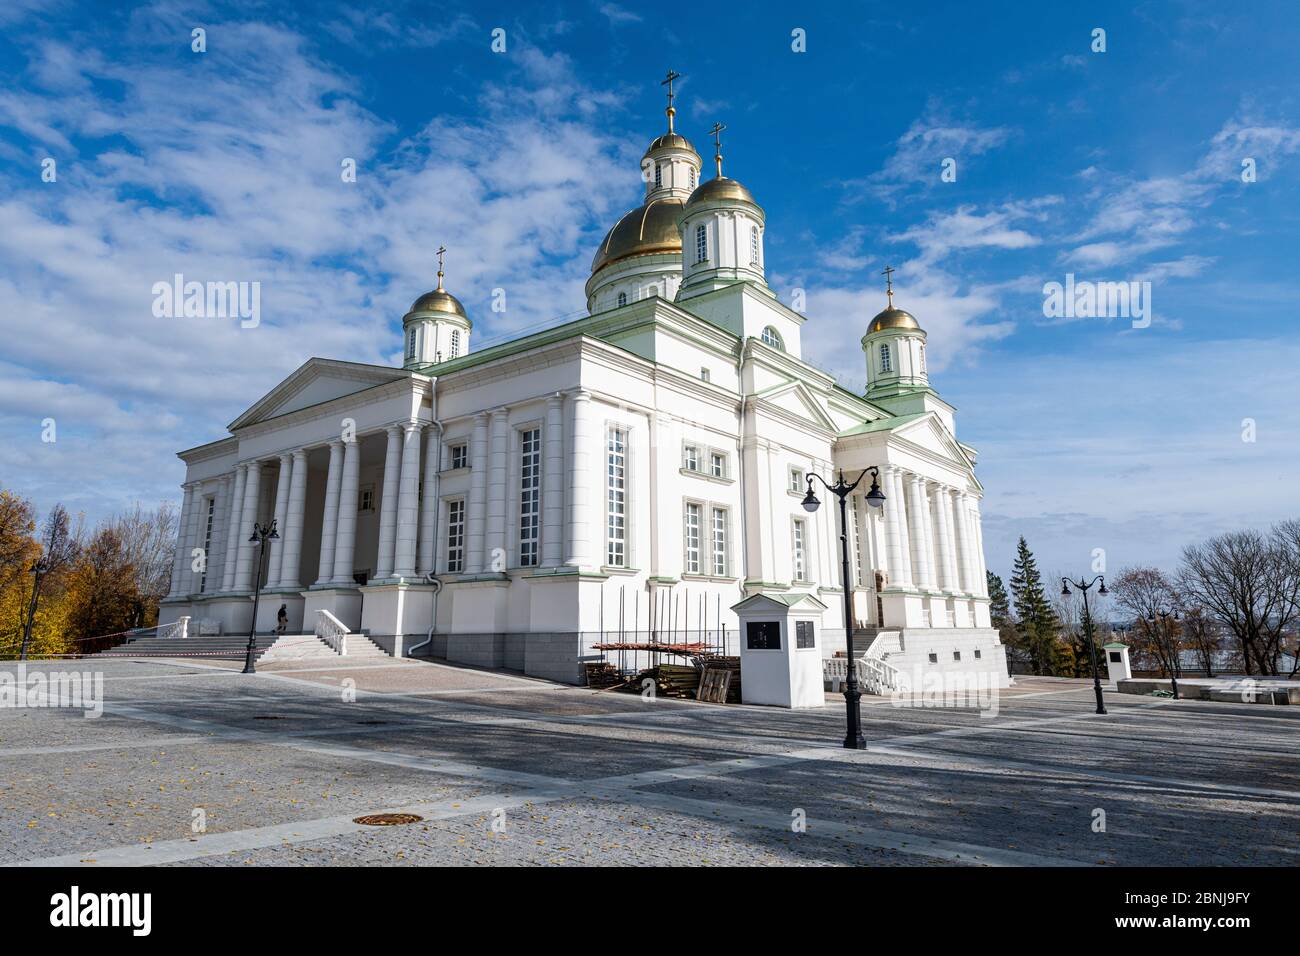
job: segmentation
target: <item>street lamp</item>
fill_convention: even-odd
[[[1148,622],[1154,629],[1158,619],[1161,637],[1166,643],[1160,643],[1170,671],[1172,693],[1175,700],[1179,699],[1177,679],[1181,672],[1181,649],[1173,639],[1169,621],[1179,622],[1179,615],[1177,610],[1156,609],[1148,617]]]
[[[259,554],[256,573],[254,577],[255,585],[255,595],[252,620],[246,652],[246,660],[243,673],[248,674],[255,673],[254,663],[256,618],[259,604],[261,579],[264,570],[266,554],[266,541],[279,539],[276,529],[276,522],[274,517],[268,527],[255,522],[253,533],[248,540],[259,545]]]
[[[46,556],[42,556],[35,561],[29,570],[33,575],[33,589],[21,644],[20,655],[20,660],[26,660],[27,650],[31,635],[38,605],[41,579],[50,569],[50,563]]]
[[[808,491],[801,504],[806,512],[815,513],[821,504],[813,492],[813,478],[817,478],[827,490],[838,497],[840,514],[840,537],[842,561],[842,579],[844,598],[844,619],[848,664],[845,691],[847,729],[843,747],[851,749],[866,749],[866,743],[861,729],[860,706],[861,695],[858,684],[853,642],[853,620],[847,528],[847,498],[868,472],[872,474],[872,483],[866,498],[869,507],[881,508],[886,499],[878,483],[878,468],[873,466],[863,471],[852,484],[846,484],[841,468],[836,484],[830,485],[817,473],[807,475]]]
[[[1092,620],[1088,605],[1088,590],[1100,582],[1098,594],[1103,596],[1108,594],[1103,575],[1098,575],[1090,582],[1085,583],[1081,580],[1075,583],[1068,578],[1062,578],[1062,596],[1071,596],[1070,585],[1073,584],[1083,592],[1085,633],[1087,638],[1096,699],[1096,713],[1102,715],[1107,713],[1103,701],[1102,689],[1100,681],[1092,629]]]

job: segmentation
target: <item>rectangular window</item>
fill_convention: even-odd
[[[215,513],[215,498],[205,499],[207,505],[203,540],[204,570],[200,582],[199,591],[204,592],[206,588],[207,573],[206,569],[211,557],[211,544]]]
[[[626,567],[627,521],[627,429],[611,425],[607,430],[607,545],[606,564],[611,567]]]
[[[699,464],[700,454],[698,446],[692,445],[685,445],[683,452],[683,469],[694,472],[699,470]]]
[[[710,454],[710,472],[713,478],[726,478],[726,455],[714,452]]]
[[[715,507],[711,513],[711,541],[713,572],[714,576],[726,576],[728,567],[727,542],[727,509]]]
[[[449,446],[449,469],[456,469],[468,467],[468,447],[467,443],[459,443]]]
[[[747,621],[746,626],[746,647],[750,650],[766,649],[777,650],[781,649],[780,630],[780,623],[776,621]]]
[[[815,638],[814,625],[812,621],[796,621],[796,649],[806,649],[815,648]]]
[[[792,533],[792,552],[794,581],[801,582],[807,580],[805,557],[805,522],[801,519],[794,519]]]
[[[697,225],[696,234],[696,263],[704,263],[708,257],[707,233],[705,225]]]
[[[791,468],[790,473],[790,482],[789,491],[801,494],[805,493],[804,482],[804,474],[802,470],[798,468]]]
[[[685,573],[699,574],[701,570],[701,508],[699,504],[687,503],[685,507]]]
[[[375,500],[375,490],[373,484],[360,486],[358,496],[358,511],[364,513],[369,513],[374,510]]]
[[[520,432],[520,529],[519,562],[521,566],[536,566],[538,562],[538,550],[540,507],[541,429],[533,428]]]
[[[702,367],[700,371],[700,377],[701,381],[708,383],[711,379],[710,370],[706,367]]]
[[[851,556],[855,569],[856,586],[860,587],[864,586],[861,553],[860,525],[858,507],[859,495],[853,495],[850,500],[850,505],[852,512],[853,546],[853,552]]]
[[[464,571],[465,511],[465,503],[463,499],[453,499],[447,501],[447,571],[451,573],[458,573]]]

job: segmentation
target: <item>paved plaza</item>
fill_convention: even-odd
[[[1300,862],[1300,708],[1108,695],[1109,716],[1096,716],[1090,682],[1023,678],[1001,696],[996,717],[971,708],[895,707],[888,700],[864,697],[865,752],[843,751],[843,699],[830,695],[825,710],[800,712],[658,699],[581,689],[433,663],[391,660],[268,665],[246,677],[233,662],[100,660],[28,665],[28,671],[93,670],[103,674],[104,714],[90,720],[72,708],[0,708],[0,863],[43,865],[551,865],[672,864],[709,865],[1294,865]],[[382,812],[417,813],[422,822],[381,828],[356,824],[354,817]]]

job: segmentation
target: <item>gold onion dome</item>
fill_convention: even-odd
[[[454,314],[468,320],[464,307],[456,297],[442,289],[438,288],[422,295],[414,302],[408,314],[422,312],[437,312]]]
[[[687,139],[679,134],[671,131],[658,137],[651,142],[642,158],[648,157],[654,151],[665,148],[676,148],[690,151],[698,156],[694,148]]]
[[[871,322],[868,329],[868,334],[890,329],[899,329],[922,330],[914,316],[903,310],[891,306],[878,314]]]
[[[719,176],[703,183],[692,193],[687,201],[687,206],[706,201],[743,201],[754,205],[758,205],[753,196],[747,188],[737,181],[726,177]]]
[[[682,247],[677,222],[683,208],[682,200],[674,198],[659,198],[651,201],[627,213],[609,230],[593,258],[591,270],[593,274],[605,266],[631,257],[663,253],[680,256]]]

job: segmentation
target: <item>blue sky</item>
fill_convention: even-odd
[[[866,379],[857,343],[868,319],[883,306],[879,270],[895,265],[899,300],[929,330],[932,382],[959,410],[959,437],[979,448],[989,566],[1004,572],[1023,533],[1049,570],[1084,570],[1101,547],[1112,570],[1133,563],[1173,564],[1183,544],[1235,526],[1261,526],[1300,513],[1300,340],[1296,335],[1300,255],[1300,14],[1293,3],[987,4],[811,4],[694,5],[679,17],[633,3],[385,4],[377,15],[344,3],[160,3],[136,6],[9,0],[0,16],[0,485],[98,517],[130,503],[179,497],[177,449],[216,438],[243,409],[311,354],[396,364],[401,313],[433,281],[433,248],[449,245],[448,284],[472,310],[478,344],[580,311],[592,252],[606,228],[639,199],[638,157],[663,124],[660,78],[669,66],[681,72],[678,126],[705,153],[707,126],[724,121],[727,172],[747,183],[767,212],[769,283],[783,296],[807,290],[806,356],[858,390]],[[153,317],[151,286],[178,271],[190,278],[262,282],[262,324]],[[1151,281],[1153,321],[1045,318],[1042,286],[1069,273],[1084,281]],[[357,183],[340,182],[342,158],[357,159]],[[191,52],[192,28],[206,29],[207,53]],[[507,312],[488,309],[495,287],[507,290]],[[41,441],[43,419],[56,419],[57,442]],[[56,160],[57,181],[42,182],[43,159]],[[505,29],[506,53],[490,50],[495,28]],[[1105,29],[1106,52],[1092,52],[1093,29]],[[806,31],[806,53],[792,51],[793,30]],[[1254,160],[1255,182],[1242,182],[1242,160]],[[956,181],[940,179],[947,158],[956,160]]]

